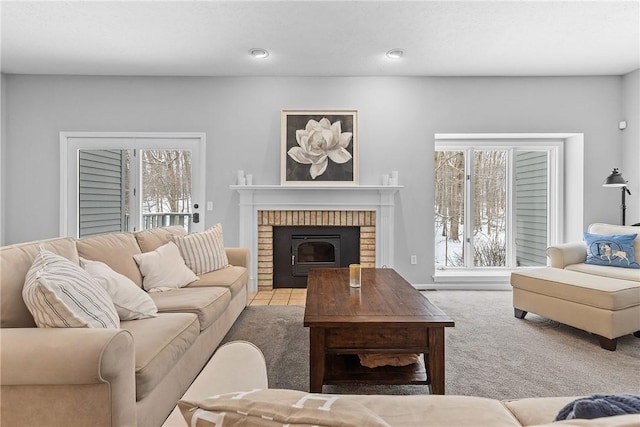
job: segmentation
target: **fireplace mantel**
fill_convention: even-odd
[[[239,222],[239,245],[251,249],[250,285],[253,291],[257,290],[256,276],[258,243],[257,234],[257,212],[261,210],[317,210],[321,211],[342,210],[370,210],[376,212],[376,266],[393,267],[393,258],[395,194],[404,186],[381,186],[369,185],[347,186],[293,186],[271,185],[231,185],[229,188],[238,192],[240,213]]]

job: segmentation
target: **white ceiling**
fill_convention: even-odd
[[[196,76],[378,76],[382,75],[431,76],[623,75],[640,67],[640,1],[232,1],[8,1],[1,2],[1,70],[6,73],[45,74]],[[262,61],[249,56],[248,50],[255,47],[267,48],[271,55]],[[405,49],[405,57],[400,60],[388,60],[383,53],[393,48]]]

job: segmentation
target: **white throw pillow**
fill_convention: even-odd
[[[185,262],[181,256],[177,246],[173,242],[169,242],[161,246],[154,251],[133,255],[143,277],[143,286],[146,291],[159,291],[180,288],[198,279],[198,278],[185,264]]]
[[[26,276],[22,294],[24,302],[34,318],[37,327],[79,327],[102,328],[120,328],[120,322],[116,309],[108,293],[97,283],[78,265],[63,257],[46,250],[41,250],[34,260]]]
[[[222,224],[217,224],[204,232],[185,235],[172,235],[171,239],[178,247],[186,265],[197,275],[206,273],[227,267],[229,264],[223,242]]]
[[[131,320],[148,318],[157,316],[157,306],[148,294],[127,277],[113,270],[107,264],[97,261],[87,260],[81,258],[81,265],[90,276],[108,292],[112,299],[120,319],[121,320]]]

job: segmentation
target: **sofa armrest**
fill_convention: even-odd
[[[586,261],[587,252],[586,251],[586,246],[584,242],[572,242],[548,247],[545,252],[549,258],[551,267],[558,268],[565,268],[567,265],[583,263]]]
[[[225,249],[229,263],[234,266],[241,266],[247,268],[249,268],[250,261],[249,250],[248,248],[238,247],[232,248],[225,248]]]
[[[120,329],[66,328],[1,328],[0,333],[0,348],[3,421],[10,425],[12,419],[23,424],[27,413],[31,425],[95,425],[124,426],[137,424],[135,385],[135,360],[133,338],[129,332]]]

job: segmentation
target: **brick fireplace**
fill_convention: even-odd
[[[258,290],[273,290],[273,254],[273,226],[356,226],[360,228],[360,264],[364,267],[375,267],[376,251],[376,211],[352,211],[338,210],[334,211],[318,210],[293,211],[289,210],[258,210],[257,215],[257,236],[258,240],[257,255],[258,268],[257,273]]]
[[[322,186],[234,185],[229,187],[239,193],[239,246],[248,247],[251,253],[250,280],[251,291],[273,288],[273,226],[360,226],[360,263],[368,267],[385,267],[393,268],[394,224],[395,196],[401,186],[380,186],[366,185],[327,187]]]

